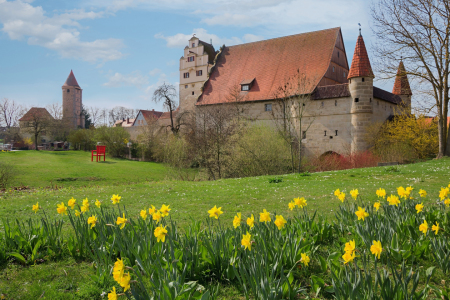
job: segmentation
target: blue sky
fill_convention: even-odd
[[[2,52],[0,56],[0,98],[9,98],[29,106],[41,106],[62,101],[61,87],[72,69],[83,91],[83,105],[111,108],[118,105],[136,109],[162,109],[162,105],[151,103],[151,96],[155,88],[164,81],[178,85],[179,78],[179,59],[183,54],[183,50],[193,33],[205,41],[212,40],[214,46],[231,45],[334,27],[342,28],[348,58],[350,64],[358,32],[358,23],[362,24],[365,41],[370,50],[371,36],[369,11],[370,2],[362,0],[261,0],[257,1],[241,0],[216,1],[210,0],[92,0],[88,1],[34,0],[0,0],[0,41]],[[376,85],[390,90],[393,83],[380,83]]]

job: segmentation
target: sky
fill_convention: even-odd
[[[50,0],[0,0],[0,98],[8,98],[28,106],[44,106],[57,102],[62,103],[62,87],[71,69],[83,91],[83,105],[104,108],[119,106],[136,109],[153,109],[162,110],[162,104],[152,103],[151,96],[156,87],[164,82],[179,85],[179,60],[192,34],[207,42],[211,40],[217,50],[223,43],[227,46],[341,26],[348,59],[350,65],[358,33],[358,22],[362,24],[362,32],[370,54],[370,45],[373,41],[370,25],[370,0],[360,0],[214,0],[86,0],[72,1]],[[382,82],[377,85],[390,91],[394,82]]]

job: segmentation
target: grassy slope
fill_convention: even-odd
[[[129,215],[136,217],[140,209],[147,208],[152,204],[159,208],[161,204],[170,204],[172,209],[171,216],[182,226],[192,219],[201,220],[208,216],[206,211],[215,205],[222,206],[225,212],[221,217],[222,221],[231,226],[233,215],[239,211],[245,216],[251,213],[257,214],[265,207],[268,211],[282,213],[285,217],[290,215],[287,209],[287,203],[295,197],[304,196],[308,201],[308,208],[317,210],[330,218],[339,203],[332,194],[337,187],[348,193],[350,189],[357,188],[364,199],[376,200],[375,191],[382,186],[389,193],[394,193],[399,185],[425,189],[429,193],[428,202],[434,202],[437,198],[440,187],[448,185],[450,180],[450,158],[411,165],[399,166],[397,172],[388,171],[387,167],[348,170],[342,171],[318,173],[306,177],[293,174],[281,176],[284,182],[268,184],[268,176],[248,178],[220,180],[213,182],[189,182],[175,181],[145,182],[134,184],[123,184],[118,176],[113,178],[111,174],[102,175],[105,171],[100,164],[89,164],[90,168],[84,171],[80,170],[78,174],[88,174],[107,178],[96,186],[88,187],[69,187],[59,190],[38,189],[33,191],[4,194],[0,200],[0,219],[32,216],[38,218],[31,210],[31,205],[38,201],[48,213],[56,218],[56,203],[67,200],[72,196],[79,200],[87,197],[92,200],[96,198],[105,201],[105,206],[112,207],[108,200],[113,193],[122,195],[122,203],[126,205]],[[34,267],[23,268],[11,265],[0,270],[0,293],[4,292],[12,299],[29,299],[41,295],[43,290],[41,286],[45,283],[45,288],[52,296],[45,299],[68,299],[67,285],[78,292],[73,296],[77,299],[95,299],[89,295],[93,290],[100,294],[103,290],[101,286],[94,285],[88,276],[95,273],[87,264],[74,262],[71,259],[56,263],[47,263]],[[121,168],[127,167],[122,172],[136,174],[142,171],[142,166],[146,167],[149,174],[165,174],[163,165],[122,161],[117,161]],[[234,287],[223,287],[224,299],[241,299]],[[69,267],[80,272],[71,282],[65,274]],[[45,179],[72,175],[56,175],[51,171],[59,168],[49,168]],[[51,155],[43,152],[30,156],[33,160],[42,159]],[[22,168],[27,171],[21,178],[31,178],[36,182],[35,175],[29,174],[33,169]],[[80,161],[84,159],[81,154],[71,152],[69,156]],[[16,288],[26,285],[25,290]],[[11,280],[18,281],[12,286]],[[22,165],[28,164],[24,158]],[[68,162],[64,159],[63,163],[67,166]]]

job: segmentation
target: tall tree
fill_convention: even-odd
[[[177,107],[177,102],[176,100],[177,96],[177,92],[175,86],[171,84],[166,84],[165,82],[161,85],[154,91],[152,99],[155,103],[163,102],[164,108],[169,111],[170,118],[170,122],[171,122],[169,126],[173,134],[178,134],[180,128],[179,124],[175,125],[174,118],[174,112]]]
[[[46,106],[47,111],[49,112],[52,117],[56,120],[61,120],[63,116],[62,106],[61,103],[60,103],[56,102],[58,103],[53,103]]]
[[[22,106],[13,100],[11,100],[7,98],[3,98],[0,102],[0,124],[2,124],[8,129],[13,126],[16,126],[19,118],[24,113],[23,108]]]
[[[87,107],[87,111],[90,117],[91,123],[92,124],[95,126],[97,126],[100,121],[102,116],[101,115],[101,110],[97,107],[89,106],[91,107]]]
[[[377,57],[378,71],[382,74],[393,77],[397,69],[398,63],[402,58],[407,69],[407,74],[418,80],[422,90],[425,94],[433,97],[438,120],[439,150],[437,157],[439,158],[445,155],[450,155],[450,136],[448,132],[447,124],[449,97],[450,33],[450,2],[446,0],[378,0],[373,6],[371,12],[374,23],[373,31],[378,39],[374,46]]]
[[[53,118],[48,112],[45,108],[31,108],[24,116],[21,120],[21,127],[26,131],[33,135],[34,139],[35,146],[35,150],[38,150],[38,137],[44,134],[49,130],[51,130],[55,123]]]

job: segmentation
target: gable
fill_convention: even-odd
[[[340,28],[335,28],[324,30],[294,35],[262,41],[227,47],[223,47],[215,66],[203,88],[203,92],[195,105],[226,103],[229,93],[244,80],[250,78],[255,78],[251,89],[247,92],[242,92],[246,101],[268,100],[273,99],[277,89],[281,86],[290,78],[294,78],[298,72],[305,75],[308,80],[308,84],[305,88],[305,93],[311,93],[320,82],[329,68],[338,37],[340,32]]]

